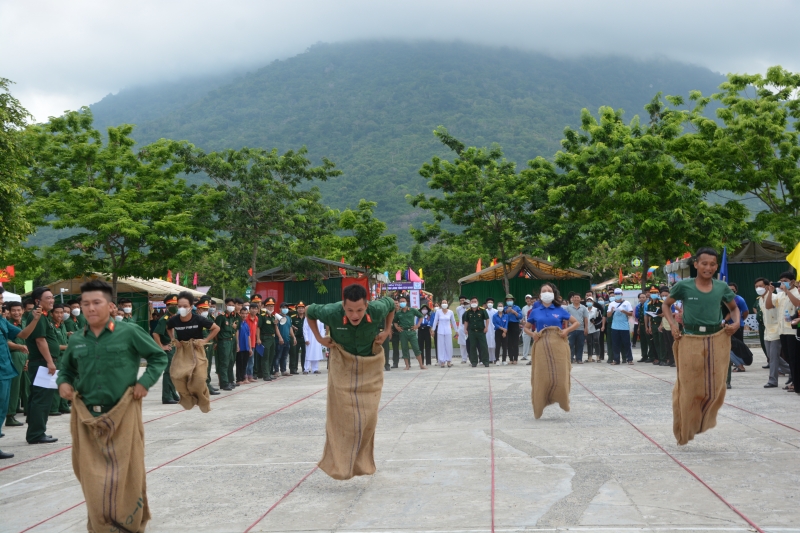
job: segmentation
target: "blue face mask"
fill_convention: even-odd
[[[598,299],[598,304],[602,304],[600,305],[604,304],[604,300],[600,299],[599,301]]]
[[[659,296],[658,294],[650,294],[650,298],[653,300],[657,300]]]
[[[506,303],[507,306],[512,306],[514,302],[512,301],[514,300],[507,300]]]
[[[593,307],[593,303],[590,301],[586,303],[586,305],[588,308],[592,308]]]
[[[407,305],[407,303],[405,302],[400,302],[399,305],[400,308],[405,308]]]
[[[617,302],[619,302],[623,300],[623,297],[621,296],[616,296],[614,297]]]
[[[784,288],[788,290],[790,287],[791,282],[782,282]]]

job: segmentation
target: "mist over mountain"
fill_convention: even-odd
[[[208,151],[249,146],[283,151],[306,145],[315,162],[324,156],[334,161],[345,174],[320,186],[326,203],[335,208],[354,207],[361,198],[378,202],[377,215],[388,223],[389,230],[398,234],[401,249],[411,246],[407,228],[426,215],[413,209],[404,198],[427,188],[417,170],[434,155],[451,156],[432,136],[432,129],[442,124],[467,145],[487,146],[499,142],[508,158],[521,166],[536,156],[553,157],[566,126],[577,127],[582,107],[595,113],[601,104],[624,109],[626,120],[644,113],[643,106],[658,92],[685,95],[694,88],[710,95],[725,78],[705,68],[664,60],[643,61],[621,57],[585,57],[577,59],[559,59],[537,53],[459,43],[370,41],[315,45],[304,53],[282,61],[275,61],[254,72],[206,77],[120,91],[91,106],[98,128],[129,122],[137,125],[133,135],[141,145],[162,138],[187,140]]]

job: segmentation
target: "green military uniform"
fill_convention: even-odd
[[[220,329],[216,339],[216,372],[218,376],[219,384],[220,388],[225,388],[230,384],[228,372],[232,355],[235,351],[235,341],[234,337],[236,329],[234,318],[236,314],[232,313],[220,314],[215,318],[215,322]]]
[[[467,327],[469,343],[469,359],[473,367],[476,367],[479,361],[478,357],[480,356],[480,362],[489,367],[489,361],[488,346],[485,331],[486,325],[485,321],[489,319],[488,314],[484,309],[478,308],[474,310],[470,308],[462,315],[462,322],[466,323]]]
[[[168,355],[143,329],[135,324],[115,322],[112,318],[97,338],[89,327],[71,336],[61,364],[57,384],[68,383],[73,386],[94,417],[108,412],[113,408],[129,388],[139,383],[148,390],[157,382],[160,375],[167,370]],[[138,375],[141,359],[147,360],[147,367],[140,379]]]
[[[88,324],[83,314],[81,314],[77,317],[72,316],[70,313],[68,318],[65,318],[64,325],[68,334],[73,333],[84,328]]]
[[[664,333],[658,330],[663,321],[662,308],[663,301],[660,298],[656,300],[649,300],[646,309],[647,312],[658,313],[655,317],[651,316],[649,317],[653,341],[653,346],[655,349],[655,353],[651,355],[651,362],[660,362],[662,363],[666,361],[663,346],[662,336]]]
[[[256,357],[254,368],[254,377],[258,378],[262,378],[268,381],[271,380],[272,371],[276,355],[276,335],[275,326],[276,320],[273,314],[267,313],[259,316],[258,327],[260,334],[259,340],[263,346],[264,350],[262,357]]]
[[[56,415],[70,412],[70,408],[69,403],[56,392],[53,396],[50,412],[50,415]],[[57,325],[56,330],[60,345],[65,346],[68,344],[68,337],[65,325],[63,322],[58,327]],[[64,353],[64,351],[59,350],[57,357],[53,356],[54,361],[60,370],[60,362]]]
[[[305,360],[305,352],[306,348],[303,329],[305,317],[300,317],[295,314],[291,319],[296,340],[296,344],[290,348],[290,371],[293,375],[298,373],[298,363],[300,368],[304,368]]]
[[[58,334],[52,321],[47,314],[43,313],[31,334],[26,340],[26,345],[29,351],[28,374],[32,384],[40,367],[47,368],[47,363],[38,346],[36,341],[39,337],[45,339],[50,354],[53,359],[57,359],[60,349]],[[45,436],[47,422],[55,390],[32,385],[29,397],[27,420],[28,426],[25,439],[30,443],[37,441]]]
[[[7,415],[6,426],[9,421],[13,423],[9,425],[22,425],[22,422],[13,422],[17,419],[11,420],[17,413],[20,403],[24,406],[27,405],[30,383],[30,379],[23,370],[27,359],[27,354],[23,351],[9,348],[10,350],[12,364],[19,375],[12,380],[10,388],[9,405],[7,411]],[[19,345],[25,345],[25,340],[18,338],[8,339],[13,343]],[[9,321],[13,325],[20,329],[24,329],[21,322],[19,324]]]
[[[399,332],[402,355],[402,359],[410,359],[409,344],[416,357],[420,356],[420,349],[418,343],[417,332],[412,328],[415,326],[417,318],[422,318],[423,316],[419,310],[407,307],[403,310],[402,308],[395,313],[393,323],[403,329]]]
[[[162,386],[162,402],[166,402],[179,401],[179,397],[170,376],[170,370],[171,362],[176,350],[175,346],[171,346],[171,339],[167,333],[167,322],[171,316],[166,312],[158,321],[152,333],[159,335],[159,342],[163,345],[170,345],[170,349],[165,352],[167,357],[167,364],[163,371]]]
[[[348,353],[358,356],[372,356],[375,352],[373,345],[377,336],[387,317],[394,309],[394,300],[388,296],[369,302],[367,308],[365,316],[357,325],[353,325],[346,317],[343,306],[341,302],[329,304],[312,304],[307,309],[307,319],[319,320],[329,327],[331,339],[342,347]]]

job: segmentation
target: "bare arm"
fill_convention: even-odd
[[[22,339],[27,339],[33,331],[37,324],[41,316],[41,309],[35,309],[32,313],[33,318],[29,324],[16,336]]]
[[[727,305],[730,311],[731,320],[733,320],[733,324],[727,324],[723,327],[728,335],[733,335],[740,326],[741,317],[739,308],[736,304],[735,300],[731,300]]]
[[[219,326],[217,324],[213,324],[209,331],[210,331],[208,336],[205,340],[206,344],[212,341],[218,334],[220,330]]]

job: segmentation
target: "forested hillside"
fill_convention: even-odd
[[[238,77],[202,79],[122,92],[92,106],[98,125],[126,122],[138,124],[133,136],[142,144],[161,138],[185,139],[207,150],[252,146],[284,150],[306,145],[312,158],[329,157],[345,174],[321,186],[325,202],[335,208],[355,207],[361,197],[378,202],[376,213],[398,234],[400,247],[408,250],[411,241],[406,228],[421,216],[405,201],[405,194],[415,194],[426,186],[417,171],[434,154],[447,155],[431,133],[440,124],[468,145],[501,144],[508,158],[522,164],[540,154],[550,159],[558,149],[564,126],[577,126],[582,107],[595,111],[602,104],[624,109],[628,118],[639,113],[656,92],[687,95],[693,88],[710,95],[725,78],[704,68],[660,60],[644,62],[620,57],[557,59],[542,54],[464,44],[373,42],[316,45],[302,54]]]

